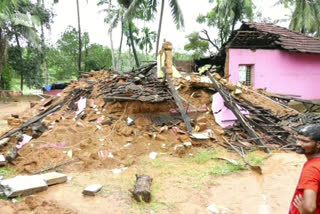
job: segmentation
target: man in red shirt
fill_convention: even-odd
[[[320,214],[320,124],[312,124],[314,125],[309,125],[302,128],[298,131],[296,152],[299,154],[303,154],[306,156],[307,160],[303,167],[298,184],[291,203],[290,207],[289,214]]]

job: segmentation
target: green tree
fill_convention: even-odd
[[[31,23],[30,17],[26,14],[19,11],[19,7],[21,9],[20,5],[23,3],[27,3],[29,1],[23,0],[2,0],[0,3],[0,84],[2,80],[2,72],[7,56],[7,52],[9,45],[9,40],[12,39],[13,33],[14,28],[18,26],[25,26],[27,31],[23,33],[28,33],[32,34],[31,30],[33,27]],[[33,39],[28,36],[27,38],[31,40]]]
[[[40,54],[41,53],[39,47],[40,40],[36,32],[36,26],[39,26],[41,21],[48,22],[49,18],[49,12],[26,0],[17,1],[17,0],[7,4],[6,10],[1,9],[0,16],[0,34],[1,46],[4,44],[13,44],[8,42],[13,39],[16,44],[15,51],[16,54],[11,55],[10,60],[9,58],[11,64],[23,64],[23,66],[17,66],[13,67],[17,73],[19,73],[21,78],[20,85],[21,91],[25,80],[28,85],[35,85],[27,80],[31,78],[26,76],[28,72],[25,68],[38,68],[33,63],[37,62],[40,63],[38,60],[35,60],[31,57],[25,57],[24,53],[27,49],[27,53],[31,53],[31,49],[34,48],[33,52],[38,50],[37,57],[41,57]],[[8,49],[6,48],[0,50],[1,54],[0,65],[1,63],[0,76],[2,72],[1,72],[6,53],[4,50]],[[27,41],[28,46],[25,48],[21,47],[20,40]],[[34,71],[31,75],[38,75],[38,71]],[[30,62],[23,62],[26,60],[30,60]],[[13,63],[13,61],[17,61],[19,63]]]
[[[208,41],[204,41],[200,39],[200,37],[198,33],[194,32],[187,36],[189,43],[184,46],[184,50],[188,51],[192,51],[193,53],[192,55],[194,59],[198,59],[202,57],[204,57],[205,53],[208,51],[209,45]]]
[[[48,69],[47,64],[46,53],[47,55],[47,49],[48,49],[46,44],[45,41],[44,27],[46,27],[48,29],[50,28],[50,24],[49,24],[52,20],[53,15],[51,11],[47,10],[45,7],[44,0],[37,0],[37,13],[40,19],[40,24],[41,36],[40,34],[41,42],[41,60],[42,68],[44,76],[45,81],[45,85],[48,85],[49,77]]]
[[[36,87],[38,88],[42,86],[43,80],[42,76],[42,72],[40,68],[41,62],[41,60],[38,49],[33,47],[29,43],[27,47],[23,48],[16,46],[14,46],[10,47],[8,52],[9,54],[9,65],[20,75],[21,79],[21,90],[23,90],[23,85],[25,84],[29,87]]]
[[[212,44],[218,51],[224,42],[225,43],[231,34],[234,30],[237,23],[243,19],[247,19],[251,20],[253,17],[253,10],[254,6],[251,0],[216,0],[216,4],[211,11],[210,11],[205,15],[201,15],[197,18],[197,22],[202,23],[206,23],[210,27],[216,28],[218,31],[218,39],[211,39],[208,34],[206,30],[203,31],[205,37],[199,37],[203,39],[201,40],[205,40]],[[209,0],[210,3],[214,2],[214,0]]]
[[[128,9],[126,17],[127,16],[132,18],[142,4],[146,1],[148,2],[150,13],[156,12],[157,5],[158,1],[156,0],[125,0],[123,1],[127,1],[131,2],[130,6]],[[178,2],[178,0],[169,0],[169,5],[171,9],[171,14],[176,25],[177,29],[179,29],[184,26],[184,21],[181,9],[180,8]],[[164,12],[164,8],[165,0],[161,0],[161,6],[159,23],[158,28],[157,36],[156,53],[156,57],[158,54],[160,37]]]
[[[65,31],[57,42],[57,48],[51,47],[47,53],[49,73],[54,79],[51,80],[52,82],[57,81],[67,81],[75,78],[78,74],[78,37],[78,31],[73,27],[69,26]],[[112,58],[110,49],[97,44],[90,44],[90,39],[88,33],[84,32],[81,36],[82,40],[83,63],[84,71],[87,72],[93,70],[99,70],[103,68],[110,68],[112,65]]]
[[[60,58],[56,58],[58,64],[60,68],[58,72],[62,72],[66,74],[56,74],[55,76],[58,78],[70,78],[78,76],[78,63],[79,55],[78,51],[79,51],[78,47],[79,41],[78,31],[73,27],[69,26],[62,35],[60,39],[57,42],[58,53],[60,54]],[[55,63],[50,60],[50,68]],[[51,53],[49,57],[52,57]]]
[[[156,41],[157,35],[155,31],[151,31],[148,27],[143,27],[141,31],[143,35],[142,38],[138,38],[138,40],[137,42],[139,46],[140,50],[145,51],[145,55],[147,55],[153,48],[152,43]]]
[[[108,48],[103,47],[102,45],[97,44],[93,44],[89,46],[87,52],[89,53],[88,54],[85,58],[85,72],[88,72],[92,70],[100,70],[106,68],[110,68],[112,65],[112,57],[111,50]]]
[[[97,5],[100,6],[107,5],[107,9],[104,9],[101,11],[106,13],[106,16],[104,22],[109,25],[109,27],[108,31],[111,47],[112,58],[113,66],[114,69],[119,70],[120,64],[121,51],[122,47],[123,35],[123,21],[124,9],[116,2],[117,3],[110,1],[112,0],[100,0]],[[120,22],[121,28],[121,32],[119,50],[118,57],[116,57],[114,48],[113,37],[112,38],[113,33],[113,29],[117,27]]]
[[[290,23],[289,28],[295,31],[301,32],[301,33],[318,37],[320,37],[320,1],[318,0],[280,0],[279,3],[284,4],[286,8],[287,7],[293,8],[293,11],[290,19]]]
[[[133,20],[135,16],[131,14],[131,15],[126,17],[125,20],[128,24],[129,39],[131,44],[131,46],[134,56],[137,68],[138,67],[140,67],[140,65],[136,49],[135,50],[135,45],[133,37]],[[127,14],[134,5],[132,4],[135,3],[131,0],[118,0],[118,3],[125,8],[126,11],[127,9]],[[135,10],[136,10],[138,5],[134,6]]]

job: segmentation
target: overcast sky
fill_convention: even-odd
[[[204,28],[208,29],[205,25],[201,25],[196,22],[196,18],[200,13],[204,14],[210,10],[214,5],[207,0],[179,0],[179,3],[182,10],[185,22],[185,26],[183,30],[177,30],[174,25],[167,3],[166,5],[164,13],[165,14],[162,26],[161,39],[162,42],[164,38],[168,41],[172,42],[175,50],[179,51],[183,51],[183,47],[188,40],[184,37],[194,31],[199,31]],[[89,32],[91,43],[96,43],[109,46],[110,48],[109,38],[107,32],[108,26],[103,22],[105,14],[98,12],[104,8],[96,6],[97,0],[85,0],[79,0],[80,6],[81,23],[82,31],[86,31]],[[49,42],[54,44],[64,31],[69,24],[77,28],[77,21],[76,0],[60,0],[59,3],[53,6],[54,12],[56,15],[53,20],[54,22],[51,27],[51,31],[47,38],[51,38]],[[258,10],[262,12],[263,17],[270,17],[272,20],[277,19],[283,19],[290,13],[280,5],[275,7],[273,6],[277,0],[253,0]],[[113,33],[115,48],[117,48],[119,44],[120,30],[116,29]],[[157,32],[158,19],[158,15],[154,22],[150,25],[153,30]],[[279,24],[287,28],[288,24],[284,22]],[[48,4],[52,2],[52,0],[45,0]],[[212,35],[215,32],[211,31]]]

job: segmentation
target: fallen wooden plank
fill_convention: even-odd
[[[62,107],[59,105],[56,106],[52,109],[49,111],[48,111],[45,113],[35,117],[28,121],[18,128],[11,131],[7,133],[0,137],[0,140],[4,139],[4,138],[12,136],[12,135],[35,122],[36,122],[41,119],[56,111]]]
[[[207,71],[206,73],[212,82],[215,88],[219,93],[224,100],[227,107],[231,110],[238,120],[243,128],[244,128],[251,138],[255,138],[254,142],[259,145],[263,146],[265,152],[270,153],[269,149],[267,147],[266,148],[264,143],[256,133],[249,123],[247,122],[246,117],[242,114],[233,101],[231,96],[227,96],[223,90],[220,87],[215,79],[211,76],[210,72]]]
[[[168,86],[180,111],[182,117],[186,125],[188,132],[192,132],[192,127],[189,118],[186,113],[186,111],[181,101],[181,99],[179,95],[175,89],[175,88],[169,76],[169,75],[164,67],[162,67],[162,70],[165,75],[166,81],[167,79]]]

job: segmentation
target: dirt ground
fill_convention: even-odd
[[[290,201],[298,179],[302,165],[305,161],[304,157],[291,153],[275,153],[265,160],[262,168],[263,174],[259,175],[254,172],[247,170],[225,176],[219,176],[213,175],[211,170],[216,162],[212,160],[199,164],[191,161],[188,157],[180,158],[160,153],[155,160],[151,160],[147,155],[142,155],[135,164],[129,166],[126,170],[119,174],[114,174],[110,168],[100,168],[95,170],[75,172],[67,167],[62,170],[72,179],[66,183],[51,187],[45,192],[32,196],[26,197],[17,203],[14,203],[0,199],[1,213],[57,213],[66,214],[73,213],[86,214],[93,213],[97,214],[108,213],[191,213],[211,213],[206,209],[211,203],[231,210],[227,213],[268,214],[278,214],[287,213]],[[128,190],[133,187],[136,174],[148,174],[153,178],[152,189],[152,202],[148,204],[139,204],[132,199]],[[11,114],[21,112],[30,107],[29,102],[23,101],[4,104],[0,104],[0,132],[8,130],[5,118]],[[94,197],[83,197],[81,193],[86,186],[95,183],[103,184],[103,190]],[[223,153],[222,156],[237,156]],[[266,156],[262,152],[259,156]]]

